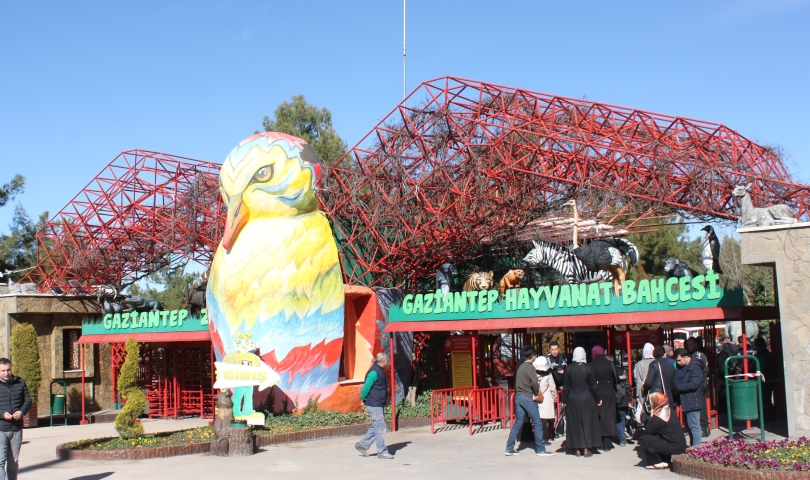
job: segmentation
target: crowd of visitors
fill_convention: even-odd
[[[670,345],[644,344],[640,358],[633,362],[632,376],[628,375],[627,357],[623,352],[618,362],[599,345],[592,347],[589,363],[585,348],[575,347],[570,363],[556,342],[552,342],[546,357],[538,356],[532,346],[523,347],[523,362],[517,369],[515,410],[516,416],[507,444],[506,455],[517,455],[515,444],[525,419],[529,418],[533,427],[537,455],[552,455],[546,448],[556,438],[564,437],[561,446],[566,452],[579,457],[592,457],[595,450],[610,451],[617,444],[623,447],[637,440],[645,455],[647,469],[669,468],[671,456],[683,453],[688,446],[695,446],[710,435],[706,400],[710,369],[702,338],[694,337],[686,340],[681,348],[675,349]],[[717,347],[716,364],[711,367],[722,375],[725,359],[739,354],[740,348],[727,337],[721,337]],[[755,345],[761,369],[767,376],[769,365],[775,365],[764,339],[758,337]],[[733,374],[739,366],[733,359],[729,362]],[[560,412],[554,411],[558,394]]]

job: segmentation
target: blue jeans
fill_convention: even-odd
[[[525,417],[528,415],[533,425],[533,430],[536,448],[536,453],[543,453],[546,451],[544,442],[542,436],[542,422],[539,415],[538,404],[530,397],[525,395],[517,394],[515,397],[515,421],[511,428],[506,448],[507,452],[514,452],[518,434],[525,420]]]
[[[367,451],[376,440],[377,454],[379,455],[388,453],[384,438],[387,430],[387,426],[384,417],[384,407],[365,406],[365,410],[371,419],[371,426],[365,435],[361,439],[359,443]]]
[[[620,444],[622,443],[626,443],[626,416],[629,410],[625,408],[619,408],[617,411],[617,422],[616,426],[617,436]]]
[[[0,480],[16,480],[18,467],[19,456],[22,440],[22,430],[15,432],[0,432],[0,475]]]
[[[687,426],[690,431],[691,435],[691,446],[696,446],[701,444],[702,434],[700,422],[701,410],[696,410],[694,411],[685,412]]]

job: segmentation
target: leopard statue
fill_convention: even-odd
[[[477,272],[469,275],[464,282],[462,290],[465,291],[473,291],[488,290],[492,288],[494,280],[494,273],[490,271],[491,272]]]

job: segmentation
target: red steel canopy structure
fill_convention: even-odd
[[[794,183],[774,149],[756,144],[723,125],[454,77],[444,77],[424,82],[328,170],[319,185],[321,206],[331,220],[339,246],[345,283],[372,286],[412,286],[416,279],[432,275],[440,263],[462,261],[524,230],[529,223],[551,215],[570,199],[578,199],[586,217],[631,229],[657,214],[679,213],[702,219],[735,220],[734,185],[750,183],[755,204],[786,203],[802,221],[810,219],[809,187]],[[38,233],[39,265],[29,276],[43,288],[70,289],[73,285],[128,284],[181,256],[209,264],[220,237],[225,213],[217,189],[219,164],[135,149],[121,154]]]

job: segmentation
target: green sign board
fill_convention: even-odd
[[[82,325],[82,335],[122,334],[131,333],[189,332],[209,330],[206,309],[202,309],[199,316],[190,316],[188,310],[181,310],[141,312],[134,312],[107,314],[100,318],[85,318]]]
[[[389,314],[390,321],[398,322],[470,320],[481,319],[503,319],[533,317],[646,312],[680,309],[692,309],[743,305],[742,290],[725,290],[719,283],[719,275],[710,270],[704,275],[688,278],[628,280],[623,283],[620,297],[613,294],[613,284],[609,282],[586,284],[543,286],[539,288],[524,288],[507,290],[502,298],[497,290],[454,292],[443,295],[441,291],[406,295],[401,305],[392,305]]]

